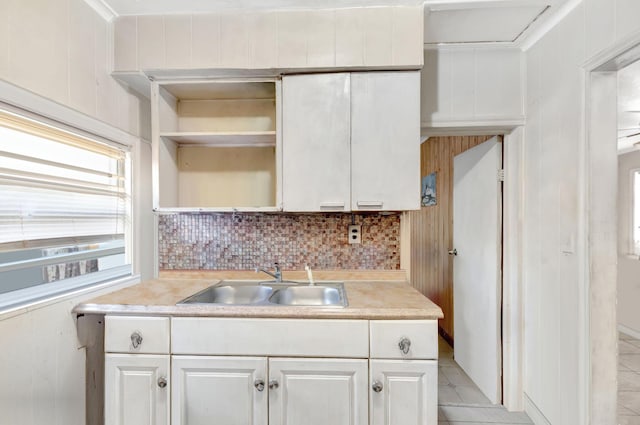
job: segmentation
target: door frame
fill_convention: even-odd
[[[522,266],[523,227],[522,226],[524,177],[523,120],[516,120],[507,124],[491,122],[482,123],[477,121],[467,123],[461,122],[459,128],[429,128],[424,136],[469,136],[498,135],[503,137],[503,167],[505,176],[502,197],[503,213],[502,236],[502,335],[502,404],[510,411],[524,411],[523,369],[524,313],[522,295],[523,291]],[[407,263],[403,263],[403,268],[408,269]]]
[[[585,85],[584,110],[584,147],[581,153],[581,162],[583,166],[581,193],[583,209],[581,228],[583,226],[581,245],[584,253],[581,257],[581,268],[584,282],[582,339],[581,350],[583,354],[581,384],[585,419],[584,423],[597,424],[617,424],[617,317],[616,301],[617,295],[617,219],[610,219],[617,216],[618,159],[617,150],[617,71],[640,59],[640,31],[607,48],[586,62],[582,68]]]

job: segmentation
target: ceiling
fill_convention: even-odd
[[[618,150],[623,152],[640,147],[640,60],[622,69],[618,73]],[[635,142],[639,144],[638,146],[634,146]]]

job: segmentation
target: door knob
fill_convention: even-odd
[[[157,385],[161,388],[165,388],[167,385],[167,381],[165,377],[160,377],[157,381]]]
[[[383,384],[379,381],[375,380],[372,384],[372,387],[373,391],[378,393],[382,391],[383,389]]]
[[[274,390],[278,388],[279,386],[279,385],[278,381],[274,379],[275,380],[270,380],[268,384],[270,390]]]
[[[254,386],[257,390],[257,391],[261,392],[264,390],[265,384],[264,380],[258,379],[254,381]]]
[[[453,248],[455,249],[448,251],[448,254],[453,256],[457,256],[457,249]]]

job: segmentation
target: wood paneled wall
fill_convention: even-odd
[[[411,242],[409,268],[409,275],[413,286],[441,307],[445,316],[439,323],[441,330],[453,340],[453,261],[447,252],[452,248],[453,226],[453,157],[491,138],[493,136],[456,136],[454,137],[435,137],[427,139],[421,146],[421,177],[436,171],[436,189],[437,205],[422,207],[421,210],[408,213],[410,226]]]

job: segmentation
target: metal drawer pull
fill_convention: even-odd
[[[157,385],[161,388],[165,388],[167,385],[167,381],[165,377],[160,377],[159,379],[158,377]]]
[[[448,251],[448,254],[453,256],[457,256],[457,249],[453,248],[455,249]]]
[[[268,385],[270,390],[274,390],[278,388],[279,386],[279,384],[277,380],[270,380]]]
[[[383,201],[357,201],[357,206],[361,208],[382,208],[383,206]]]
[[[375,380],[372,384],[372,388],[374,392],[379,393],[383,390],[383,384],[379,381]]]
[[[399,341],[398,346],[402,353],[406,355],[409,351],[410,350],[411,342],[409,338],[404,337]]]
[[[257,391],[261,392],[264,390],[265,384],[264,380],[259,379],[254,381],[254,386],[257,390]]]
[[[141,334],[137,331],[131,334],[131,340],[133,348],[136,349],[142,344],[143,339]]]
[[[345,202],[321,202],[320,204],[320,208],[322,209],[343,210],[344,210],[345,206]]]

